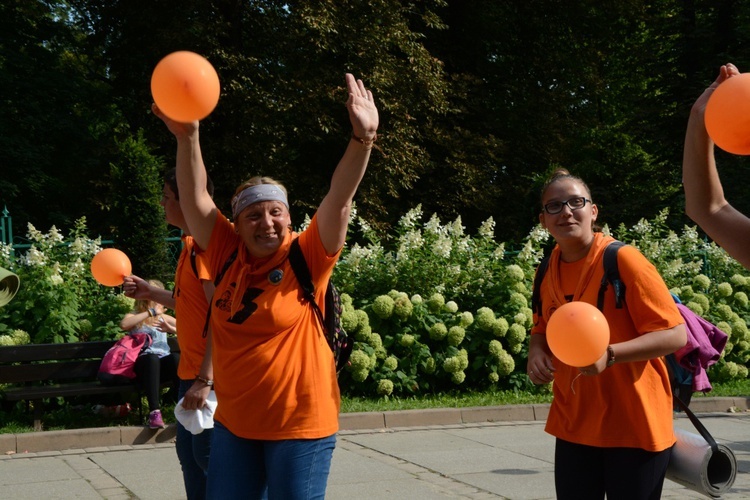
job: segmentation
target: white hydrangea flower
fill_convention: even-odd
[[[452,223],[448,225],[446,229],[448,234],[454,237],[459,238],[463,236],[465,228],[462,224],[462,220],[460,214]]]
[[[47,257],[40,251],[36,247],[32,245],[28,251],[23,259],[24,264],[31,266],[44,266],[47,261]]]
[[[54,244],[61,243],[64,241],[64,237],[54,225],[50,228],[50,229],[47,236],[48,240]]]
[[[12,246],[4,243],[0,242],[0,260],[2,260],[2,262],[9,262],[12,254],[13,250]]]
[[[456,251],[460,252],[467,253],[471,250],[470,241],[468,238],[463,238],[455,242],[455,247]]]
[[[531,231],[528,239],[535,243],[547,242],[550,237],[550,235],[546,228],[544,228],[541,224],[537,224]]]
[[[31,223],[27,223],[27,238],[32,241],[40,242],[44,240],[44,235],[31,224]]]
[[[83,255],[85,252],[85,242],[80,237],[76,237],[74,241],[70,243],[69,250],[72,255]]]
[[[445,235],[440,235],[436,241],[432,245],[431,251],[437,256],[441,258],[449,258],[452,250],[452,244],[450,239]]]
[[[504,258],[505,254],[505,243],[500,243],[493,252],[492,255],[492,259],[495,260],[501,260]]]
[[[299,231],[302,232],[306,230],[309,226],[311,222],[311,218],[310,218],[309,214],[305,214],[305,216],[301,225],[300,226]]]
[[[641,219],[637,224],[633,226],[633,232],[638,235],[643,236],[647,235],[651,229],[651,224],[645,219]]]
[[[364,234],[367,234],[371,232],[372,228],[370,224],[363,218],[361,217],[357,217],[357,222],[361,230]]]
[[[409,230],[417,228],[417,224],[422,218],[423,214],[422,209],[422,205],[418,204],[416,207],[410,210],[404,215],[403,215],[399,221],[398,226],[405,229]]]
[[[345,258],[342,258],[341,262],[345,262],[355,268],[359,266],[362,261],[367,261],[372,253],[370,248],[360,246],[358,243],[355,243],[353,247],[349,251]]]
[[[408,259],[411,251],[420,249],[424,244],[424,240],[421,233],[417,230],[411,230],[400,237],[400,241],[399,248],[396,255],[396,260],[399,261]]]
[[[481,224],[477,232],[478,236],[481,238],[490,239],[494,239],[494,231],[496,225],[494,220],[491,216]]]
[[[84,264],[80,258],[79,258],[69,266],[69,269],[76,275],[80,275],[87,270],[87,268]]]
[[[429,221],[425,225],[425,233],[439,235],[445,234],[446,230],[441,224],[437,214],[433,214]]]
[[[682,239],[686,244],[693,245],[698,245],[702,244],[702,240],[699,236],[696,226],[687,226],[683,226]]]

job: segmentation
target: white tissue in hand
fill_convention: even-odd
[[[199,434],[205,429],[212,429],[214,426],[213,416],[217,406],[216,396],[214,391],[210,391],[204,407],[199,410],[186,410],[182,405],[184,398],[181,398],[175,408],[174,412],[177,419],[185,428],[193,434]]]

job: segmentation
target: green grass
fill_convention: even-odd
[[[487,391],[483,392],[451,393],[405,397],[393,397],[376,399],[357,397],[342,397],[341,413],[394,411],[414,409],[453,408],[549,403],[552,399],[551,394],[508,391]],[[128,416],[119,418],[107,417],[94,413],[92,404],[62,405],[45,412],[44,418],[45,430],[55,430],[115,426],[136,426],[145,424],[140,420],[136,408]],[[23,404],[18,404],[10,412],[0,412],[0,434],[33,432],[33,423],[30,413],[26,412]],[[745,397],[750,395],[750,379],[713,385],[713,390],[708,394],[694,393],[693,399],[704,397]],[[165,422],[170,423],[174,421],[173,405],[165,405],[162,409]],[[144,401],[144,408],[148,407]]]
[[[341,404],[341,413],[408,410],[413,409],[448,408],[456,408],[486,406],[495,406],[516,404],[551,403],[551,394],[533,394],[524,392],[504,391],[488,391],[484,392],[456,393],[405,397],[393,397],[376,399],[353,397],[343,397]]]

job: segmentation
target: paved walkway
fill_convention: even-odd
[[[489,422],[434,423],[443,420],[454,420],[458,414],[471,421],[474,410],[486,415],[490,409],[454,409],[422,412],[391,412],[379,414],[378,422],[410,422],[405,426],[373,426],[364,429],[355,423],[374,417],[365,414],[342,415],[342,427],[333,459],[327,497],[332,500],[357,498],[370,499],[479,499],[498,498],[521,499],[554,499],[553,468],[553,438],[545,433],[543,417]],[[143,499],[166,500],[184,498],[181,475],[173,444],[173,428],[164,431],[134,430],[136,438],[151,433],[149,444],[127,444],[95,445],[88,441],[103,442],[97,432],[63,431],[78,437],[78,447],[69,441],[66,449],[5,454],[0,456],[0,497],[8,499]],[[738,472],[733,487],[721,498],[733,499],[750,498],[750,412],[746,411],[747,399],[723,401],[712,404],[691,404],[704,424],[719,443],[727,445],[735,454]],[[698,492],[668,480],[662,498],[708,498]],[[498,407],[493,410],[501,415],[544,414],[545,404],[526,407]],[[678,415],[676,426],[695,433],[689,419]],[[0,436],[0,450],[10,442],[9,436]],[[53,443],[63,441],[49,432],[50,437]],[[734,413],[727,412],[730,408],[740,410]]]

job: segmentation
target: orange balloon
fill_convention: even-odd
[[[705,124],[708,134],[718,147],[730,153],[740,155],[750,155],[750,72],[728,78],[713,91],[706,106],[705,115]]]
[[[93,258],[91,262],[91,270],[92,274],[98,283],[107,286],[119,286],[124,282],[124,278],[132,273],[132,268],[130,260],[124,252],[113,248],[106,248],[97,253]]]
[[[203,119],[211,113],[218,103],[220,92],[220,85],[217,73],[209,61],[200,55],[189,51],[178,51],[165,56],[156,66],[151,77],[151,90],[154,101],[163,113],[173,120],[184,123]]]
[[[548,322],[546,334],[548,344],[553,354],[564,363],[576,367],[588,366],[596,362],[605,352],[609,344],[610,332],[607,320],[601,311],[589,303],[578,301],[567,303],[554,311]]]

